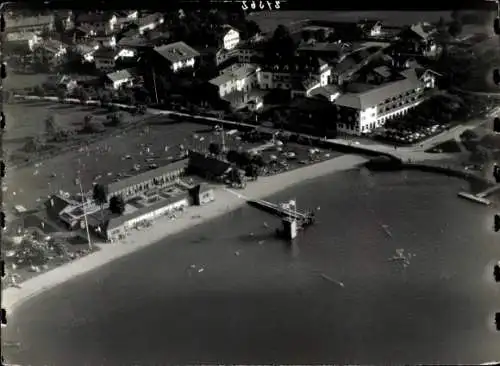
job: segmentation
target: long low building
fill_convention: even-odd
[[[180,177],[185,173],[188,166],[189,159],[185,158],[164,166],[154,169],[145,172],[137,175],[108,184],[106,188],[107,189],[108,201],[112,196],[121,195],[126,200],[142,192],[155,187],[161,188],[166,186]]]
[[[215,198],[213,189],[204,184],[199,184],[193,187],[187,188],[181,193],[168,197],[163,196],[162,198],[151,204],[136,208],[129,212],[125,212],[123,215],[113,214],[108,209],[102,212],[96,212],[88,218],[89,228],[95,233],[101,237],[109,241],[113,241],[118,240],[124,237],[126,233],[138,225],[147,221],[151,221],[165,214],[193,205],[204,205],[214,201]]]

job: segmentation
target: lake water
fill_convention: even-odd
[[[291,248],[273,236],[279,222],[264,213],[245,207],[217,220],[170,238],[47,292],[22,306],[12,319],[4,339],[22,342],[22,351],[5,350],[11,362],[38,365],[160,365],[202,362],[233,363],[364,363],[368,364],[425,363],[469,364],[500,359],[500,334],[492,331],[492,312],[500,309],[500,286],[493,283],[487,268],[495,258],[500,259],[500,236],[492,232],[492,210],[457,198],[456,194],[466,183],[455,179],[414,172],[369,173],[365,170],[353,170],[301,184],[272,198],[278,200],[295,198],[301,207],[318,208],[318,224],[306,231]],[[406,269],[388,260],[399,247],[415,255]]]

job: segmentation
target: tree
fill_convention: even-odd
[[[107,195],[106,188],[104,185],[100,184],[95,184],[93,188],[93,196],[92,196],[95,202],[100,206],[101,210],[101,216],[102,218],[104,214],[103,209],[105,203],[107,203]]]
[[[247,34],[248,37],[250,38],[256,35],[261,33],[261,30],[259,26],[255,21],[251,20],[250,20],[246,22]]]
[[[80,100],[81,103],[85,103],[89,98],[89,96],[85,89],[81,87],[77,87],[74,92],[75,97]]]
[[[122,123],[123,121],[123,116],[122,114],[117,112],[118,113],[113,113],[113,114],[108,116],[108,118],[110,122],[111,125],[116,126]]]
[[[312,34],[310,30],[304,29],[301,33],[302,40],[306,41],[306,42],[310,40],[312,38]]]
[[[23,151],[30,153],[37,152],[42,150],[44,145],[43,143],[38,136],[34,137],[29,137],[23,147]]]
[[[437,26],[438,31],[444,31],[442,30],[446,29],[446,22],[444,18],[442,17],[440,17],[438,21]]]
[[[60,87],[59,86],[56,90],[56,95],[58,99],[59,102],[63,102],[67,95],[67,93],[65,89]]]
[[[112,101],[110,93],[107,91],[102,91],[104,92],[100,93],[99,97],[98,97],[100,102],[102,106],[106,106],[107,105]]]
[[[210,143],[208,149],[210,153],[214,155],[218,155],[220,154],[222,149],[221,148],[220,144],[216,143]]]
[[[451,12],[451,16],[452,20],[456,21],[460,20],[460,12],[458,10],[454,10]]]
[[[257,179],[259,174],[259,167],[255,164],[249,164],[245,166],[245,174],[247,177],[251,177],[253,179]]]
[[[460,139],[466,141],[474,140],[478,138],[478,137],[477,133],[470,129],[466,129],[461,135],[460,133]]]
[[[54,138],[58,130],[58,128],[54,115],[49,115],[45,120],[45,132],[46,134],[49,138],[50,139]]]
[[[320,28],[321,29],[317,29],[314,33],[314,38],[319,42],[324,42],[326,39],[326,34],[325,30]]]
[[[109,208],[112,213],[121,215],[124,213],[125,209],[125,202],[122,196],[119,195],[111,197],[109,204]]]
[[[454,20],[449,26],[448,31],[451,36],[454,37],[458,36],[462,31],[463,27],[461,22],[457,20]]]
[[[240,155],[238,151],[234,150],[229,150],[226,156],[228,161],[232,163],[237,163],[239,159],[239,155]]]
[[[37,96],[44,96],[45,94],[45,92],[41,86],[37,85],[36,85],[33,90],[33,93]]]

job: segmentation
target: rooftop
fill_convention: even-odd
[[[115,49],[111,48],[101,47],[95,51],[94,56],[96,58],[113,58],[117,55],[117,51]]]
[[[115,182],[108,184],[107,187],[108,195],[121,190],[150,180],[165,174],[186,168],[188,163],[188,159],[182,159],[177,161],[160,167],[156,169],[146,171],[146,172]]]
[[[163,15],[160,13],[153,13],[155,14],[150,14],[143,17],[138,18],[136,21],[139,27],[146,26],[155,23],[161,22],[163,19]]]
[[[336,105],[348,107],[362,110],[379,105],[387,99],[413,90],[419,86],[419,80],[413,77],[409,77],[394,81],[377,86],[375,86],[368,84],[350,84],[350,89],[355,92],[350,92],[340,95],[334,102]]]
[[[128,70],[118,70],[120,71],[113,72],[106,75],[107,78],[114,82],[117,81],[126,80],[131,78],[132,76]]]
[[[232,80],[241,80],[247,77],[257,70],[258,67],[256,65],[248,64],[242,64],[235,68],[230,67],[224,70],[221,75],[209,81],[212,84],[218,86],[225,84]]]
[[[8,33],[6,36],[6,40],[9,42],[27,42],[35,38],[36,38],[36,34],[32,32],[28,32],[24,33]]]
[[[131,213],[127,215],[116,216],[110,219],[108,223],[107,230],[111,230],[121,226],[125,223],[129,221],[140,217],[164,207],[180,201],[189,197],[189,192],[184,192],[178,195],[170,197],[164,197],[158,201],[150,205],[143,207],[139,208]]]
[[[88,23],[90,24],[95,23],[106,22],[111,20],[113,16],[114,15],[106,12],[102,12],[104,13],[85,13],[79,14],[76,18],[76,23]]]
[[[43,26],[53,24],[55,19],[54,15],[42,15],[38,16],[26,17],[22,17],[12,18],[6,19],[6,29],[8,30],[18,28],[22,28],[36,26]]]
[[[200,55],[196,50],[189,46],[181,41],[153,48],[157,53],[172,63],[183,61],[196,57]]]
[[[322,96],[327,98],[328,99],[332,96],[336,95],[340,92],[338,88],[334,85],[328,84],[329,85],[322,86],[314,89],[310,92],[311,96]]]

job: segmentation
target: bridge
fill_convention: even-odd
[[[285,206],[273,203],[263,200],[258,199],[256,200],[247,200],[248,204],[252,206],[282,218],[288,218],[295,219],[302,225],[310,223],[314,215],[312,212],[303,211],[290,209]]]

